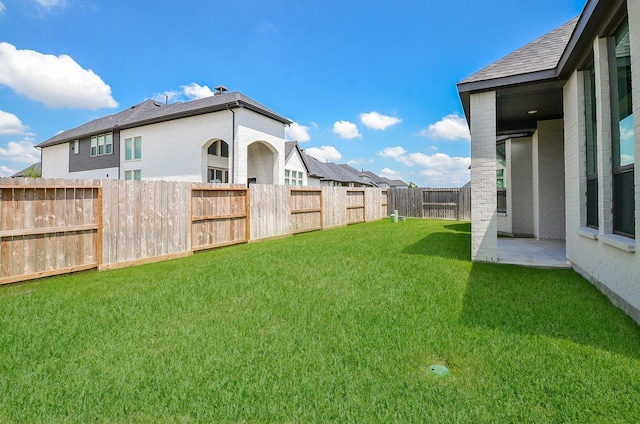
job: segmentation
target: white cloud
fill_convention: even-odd
[[[406,165],[411,166],[415,164],[410,160],[406,154],[406,150],[400,146],[395,147],[390,147],[386,148],[378,153],[379,156],[386,158],[391,158]]]
[[[339,151],[332,146],[323,146],[319,148],[314,147],[305,149],[305,152],[320,161],[323,162],[331,161],[332,162],[340,160],[342,156]]]
[[[421,186],[434,187],[458,187],[467,183],[469,179],[469,166],[471,161],[469,157],[452,157],[444,153],[436,153],[429,155],[422,153],[407,153],[405,149],[400,146],[386,148],[377,154],[380,156],[393,159],[408,166],[424,168],[419,173],[425,179]]]
[[[15,134],[24,134],[27,129],[16,115],[0,110],[0,135]]]
[[[206,85],[202,86],[194,82],[190,84],[181,86],[179,90],[170,90],[154,94],[152,97],[153,100],[164,103],[165,102],[171,103],[181,101],[190,101],[213,96],[215,93]]]
[[[40,6],[48,8],[50,7],[59,6],[63,6],[64,4],[64,0],[35,0]]]
[[[4,42],[0,42],[0,85],[8,86],[17,92],[53,108],[76,108],[93,110],[106,107],[117,107],[118,103],[111,97],[111,88],[103,82],[101,78],[92,71],[83,68],[69,56],[65,55],[56,56],[43,54],[32,50],[18,50],[11,44]]]
[[[294,121],[289,127],[285,127],[285,139],[288,141],[292,141],[305,142],[310,141],[309,127],[301,125]]]
[[[374,158],[368,159],[355,158],[345,162],[349,165],[356,167],[356,165],[369,164],[373,164],[374,162]]]
[[[408,155],[408,160],[416,165],[425,168],[419,173],[425,178],[426,186],[433,187],[458,187],[467,183],[469,179],[469,166],[471,162],[470,157],[452,157],[443,153],[436,153],[432,155],[428,155],[421,153],[412,153]]]
[[[0,177],[6,177],[11,176],[15,174],[20,170],[18,169],[13,169],[8,167],[4,165],[0,165]]]
[[[360,119],[363,124],[367,127],[373,129],[380,130],[384,130],[391,126],[395,125],[401,122],[401,119],[391,116],[386,116],[379,113],[375,111],[368,113],[364,113],[360,114]]]
[[[188,98],[192,100],[204,98],[209,97],[214,95],[214,92],[211,91],[209,87],[205,85],[201,86],[196,83],[192,83],[181,87],[184,93]]]
[[[358,130],[357,125],[348,121],[338,121],[334,123],[332,131],[344,139],[351,139],[361,137],[361,135]]]
[[[26,139],[18,142],[13,141],[9,142],[6,148],[0,147],[0,161],[8,161],[23,164],[32,164],[40,161],[40,153],[35,148],[31,139]]]
[[[465,140],[470,141],[470,134],[466,119],[456,114],[451,114],[446,116],[436,123],[429,125],[429,127],[420,131],[419,135],[433,138],[449,140]]]
[[[6,11],[6,7],[5,6],[1,1],[0,4],[0,13],[2,13]]]
[[[402,180],[403,178],[401,173],[397,171],[395,171],[389,168],[383,168],[380,172],[380,176],[381,176],[388,179],[395,180]]]
[[[382,157],[388,158],[392,158],[396,159],[402,156],[406,153],[406,151],[403,147],[399,146],[395,146],[397,147],[390,147],[386,148],[380,152],[378,152],[378,155]]]
[[[168,102],[166,103],[171,103],[175,101],[179,101],[181,98],[181,93],[175,90],[171,90],[161,93],[157,93],[153,95],[152,99],[158,102],[163,103]]]

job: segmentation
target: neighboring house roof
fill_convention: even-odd
[[[406,188],[408,185],[409,184],[403,181],[404,180],[399,180],[397,179],[393,180],[385,178],[383,178],[389,185],[392,188],[397,188],[402,187]]]
[[[317,177],[324,181],[334,181],[342,183],[355,183],[370,186],[378,187],[382,186],[397,187],[406,187],[408,184],[401,180],[391,180],[380,176],[370,171],[359,170],[347,164],[338,164],[330,162],[322,162],[302,151],[303,157],[308,165],[309,175],[313,177]]]
[[[389,179],[385,177],[378,176],[378,175],[370,171],[362,171],[362,174],[366,175],[376,186],[387,185],[390,187],[406,187],[408,184],[402,180],[396,179]]]
[[[481,82],[516,76],[522,76],[544,71],[554,71],[558,64],[565,50],[578,21],[579,17],[577,17],[559,27],[486,67],[461,81],[458,85],[464,88],[468,85],[475,85],[477,89]]]
[[[389,180],[385,178],[381,177],[374,173],[370,171],[366,171],[362,170],[361,175],[363,175],[370,179],[370,181],[376,185],[376,186],[380,186],[382,184],[389,184]]]
[[[306,159],[306,156],[300,148],[297,141],[289,141],[285,143],[285,162],[289,160],[290,155],[295,151],[297,151],[299,156],[301,159],[307,171],[307,174],[312,174],[308,163]]]
[[[20,171],[13,175],[11,176],[14,177],[30,177],[35,175],[39,175],[38,176],[42,174],[41,167],[41,162],[38,162]]]
[[[303,154],[306,158],[311,176],[319,177],[322,181],[334,181],[342,183],[356,183],[364,185],[374,185],[362,176],[360,171],[346,164],[337,164],[329,162],[324,163],[303,152]]]
[[[249,109],[287,125],[293,122],[279,115],[262,105],[239,92],[229,92],[187,102],[181,102],[166,104],[152,100],[148,100],[117,113],[93,120],[80,126],[60,133],[36,146],[40,148],[54,145],[87,136],[117,129],[121,130],[170,120],[183,118],[213,112],[242,107]]]

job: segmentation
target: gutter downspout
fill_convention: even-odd
[[[231,179],[230,183],[233,184],[235,183],[234,170],[235,172],[235,151],[236,147],[235,138],[235,112],[227,104],[227,108],[232,114],[232,139],[231,160],[231,164],[230,168]],[[236,102],[236,107],[240,107],[237,101]]]

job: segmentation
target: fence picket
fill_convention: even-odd
[[[388,214],[390,190],[335,187],[298,187],[253,185],[248,189],[241,185],[149,181],[37,179],[0,179],[0,284],[91,268],[108,269],[188,255],[197,250],[288,235],[299,232],[343,226],[352,223],[380,219]]]

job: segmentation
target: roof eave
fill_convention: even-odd
[[[514,75],[493,79],[463,83],[458,83],[457,85],[459,93],[467,93],[495,90],[505,87],[555,79],[559,78],[557,68],[544,70],[530,73]]]
[[[210,106],[195,110],[189,110],[133,122],[128,124],[108,126],[101,129],[76,135],[72,137],[61,139],[54,142],[45,141],[35,146],[40,148],[53,146],[89,136],[101,131],[116,130],[123,130],[184,118],[223,111],[228,109],[245,108],[280,122],[285,125],[291,125],[293,122],[281,116],[258,107],[242,100],[234,100],[234,101],[216,105]]]
[[[509,76],[500,78],[462,83],[458,83],[457,86],[467,122],[470,126],[470,94],[475,93],[489,91],[493,91],[512,86],[527,84],[550,80],[557,80],[559,76],[558,68],[544,70],[530,73]]]

